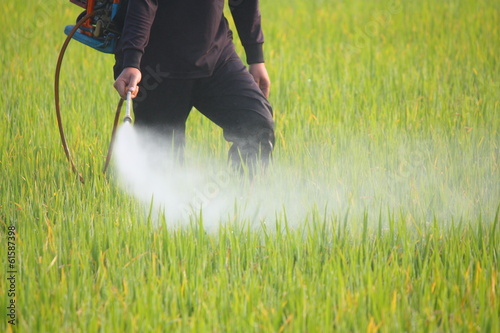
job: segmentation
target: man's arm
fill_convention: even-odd
[[[262,45],[264,42],[264,38],[261,27],[261,18],[258,0],[229,0],[229,4],[236,28],[246,54],[248,64],[259,63],[264,63],[264,58],[262,49]]]
[[[263,48],[264,38],[261,27],[261,17],[258,0],[229,0],[229,4],[238,34],[245,50],[247,61],[249,65],[249,70],[262,91],[267,98],[269,94],[270,86],[270,80],[264,62]]]
[[[115,81],[114,86],[122,98],[126,97],[127,91],[132,91],[132,97],[136,96],[138,92],[137,84],[141,81],[140,63],[142,56],[149,40],[150,32],[156,13],[158,4],[158,0],[129,0],[122,35],[123,69],[121,73]]]

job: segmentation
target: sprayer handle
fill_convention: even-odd
[[[132,122],[131,113],[131,91],[129,91],[127,92],[126,105],[126,113],[124,118],[124,122],[128,122],[130,123]]]

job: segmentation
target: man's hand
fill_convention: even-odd
[[[261,90],[266,98],[268,98],[270,90],[270,79],[266,68],[264,63],[254,63],[256,64],[251,64],[249,67],[249,71],[250,73]]]
[[[137,96],[139,90],[138,83],[141,81],[142,75],[139,69],[131,67],[124,68],[119,76],[114,83],[114,87],[123,99],[126,99],[127,92],[131,90],[131,97],[134,98]]]

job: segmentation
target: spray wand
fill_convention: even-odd
[[[132,123],[131,112],[131,91],[129,91],[127,92],[126,101],[126,112],[125,116],[123,120],[124,123]]]

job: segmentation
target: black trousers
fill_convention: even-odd
[[[165,77],[159,68],[147,65],[142,68],[143,75],[138,96],[134,100],[135,123],[139,128],[144,127],[157,133],[164,137],[166,145],[173,145],[181,156],[185,141],[185,124],[190,112],[193,107],[223,129],[224,138],[228,141],[233,143],[229,151],[229,160],[236,166],[240,166],[242,162],[252,166],[259,161],[267,163],[270,157],[274,143],[274,124],[271,105],[262,93],[243,63],[234,51],[232,55],[219,63],[210,77],[194,79],[174,79]]]

